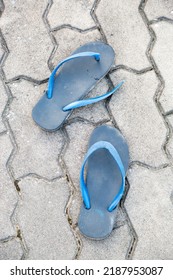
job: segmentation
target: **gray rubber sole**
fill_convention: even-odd
[[[93,42],[82,46],[76,50],[73,54],[81,52],[95,52],[100,53],[101,57],[99,62],[92,58],[94,57],[80,58],[70,61],[63,65],[55,79],[54,87],[53,92],[53,97],[50,99],[48,99],[45,93],[38,102],[33,109],[32,114],[33,120],[43,129],[49,131],[54,131],[58,129],[64,122],[71,112],[64,112],[62,108],[72,102],[81,99],[94,87],[96,83],[106,75],[114,62],[115,53],[111,46],[101,42]]]
[[[122,181],[121,175],[117,164],[113,158],[110,154],[106,149],[100,149],[92,154],[88,160],[87,173],[86,178],[86,182],[89,194],[91,204],[91,208],[89,210],[85,208],[84,204],[82,204],[80,212],[78,221],[78,225],[80,230],[83,235],[89,238],[98,240],[103,239],[110,235],[113,229],[115,222],[117,210],[117,206],[111,213],[107,209],[116,195],[119,191]],[[110,126],[102,125],[94,130],[90,138],[89,147],[90,147],[95,143],[99,141],[106,141],[111,143],[117,150],[119,154],[124,165],[125,171],[127,171],[129,163],[129,151],[127,143],[124,138],[118,130]]]

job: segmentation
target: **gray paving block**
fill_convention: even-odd
[[[60,165],[59,167],[57,160],[64,142],[64,140],[60,131],[53,133],[49,133],[42,130],[37,126],[33,120],[31,115],[33,107],[39,99],[45,89],[47,85],[45,84],[41,86],[35,86],[31,83],[24,81],[21,82],[12,84],[11,83],[10,88],[14,97],[14,99],[11,105],[11,109],[8,115],[8,118],[16,140],[18,147],[18,149],[13,160],[12,165],[16,178],[24,175],[30,173],[35,173],[39,175],[50,179],[59,176],[61,173]]]
[[[125,71],[120,70],[113,73],[111,77],[114,83],[120,80],[124,79],[125,81],[120,93],[112,96],[110,103],[110,107],[113,115],[120,129],[127,140],[129,145],[131,161],[140,161],[153,166],[158,166],[166,162],[166,158],[162,149],[162,144],[164,143],[166,136],[166,128],[153,99],[158,83],[157,79],[153,71],[151,71],[142,75],[138,75]]]
[[[42,79],[48,76],[50,72],[47,65],[47,61],[53,48],[52,43],[42,19],[42,15],[46,6],[47,2],[46,0],[42,1],[32,0],[34,1],[28,1],[21,0],[17,1],[6,1],[5,5],[5,9],[2,15],[1,20],[1,28],[9,49],[10,53],[5,63],[4,70],[8,79],[21,74],[30,76],[38,79]]]
[[[21,259],[23,255],[23,251],[20,244],[19,240],[15,239],[12,240],[7,242],[1,243],[0,244],[0,260],[19,260]]]
[[[68,56],[70,56],[72,52],[76,50],[79,46],[83,45],[89,42],[98,41],[96,40],[101,40],[101,36],[99,32],[97,30],[85,32],[86,33],[81,33],[77,31],[69,29],[62,29],[53,33],[56,39],[58,44],[58,48],[56,51],[52,61],[55,67],[60,61]],[[67,39],[68,37],[68,41]]]
[[[103,102],[99,102],[89,106],[84,107],[77,109],[75,109],[69,119],[75,118],[76,117],[80,117],[95,123],[97,123],[101,121],[108,121],[110,118],[107,111],[106,110],[104,104],[104,100]],[[107,92],[108,92],[108,86],[105,79],[103,79],[97,84],[93,90],[89,92],[89,93],[85,98],[85,99],[94,97],[99,96]],[[118,91],[117,93],[114,94],[118,94]]]
[[[167,111],[173,109],[172,89],[173,85],[172,74],[173,76],[173,58],[172,53],[173,47],[173,42],[172,38],[173,34],[173,26],[170,24],[165,22],[161,22],[157,24],[154,24],[152,27],[156,33],[157,39],[153,49],[152,54],[158,67],[165,82],[165,87],[161,96],[160,101],[165,111]]]
[[[163,17],[163,16],[168,18],[173,19],[173,1],[171,0],[150,0],[149,2],[148,0],[146,7],[145,6],[145,11],[147,15],[147,17],[151,20],[152,20],[159,17]]]
[[[172,233],[173,229],[173,205],[170,198],[173,188],[172,184],[173,180],[173,175],[171,169],[169,168],[162,169],[158,171],[153,171],[137,166],[129,171],[128,177],[130,184],[130,190],[126,199],[125,205],[130,218],[138,236],[138,241],[136,249],[134,253],[134,259],[173,259],[173,248],[171,245],[173,242],[173,237]]]
[[[147,67],[149,64],[145,53],[149,42],[150,41],[150,37],[146,27],[138,11],[139,1],[137,0],[130,1],[126,1],[125,6],[123,1],[119,0],[116,1],[112,0],[102,1],[99,4],[97,9],[96,14],[106,36],[109,44],[113,47],[117,56],[116,59],[116,64],[123,64],[133,68],[140,69]]]
[[[5,90],[3,86],[1,79],[0,82],[0,133],[3,131],[5,131],[5,127],[3,122],[2,119],[2,114],[4,110],[7,100],[7,96],[5,92]]]
[[[17,202],[17,195],[15,191],[15,187],[11,181],[7,172],[6,164],[12,150],[12,147],[8,135],[1,135],[0,138],[0,149],[1,153],[0,160],[0,240],[6,240],[10,237],[15,235],[15,232],[11,222],[11,217],[16,206]]]
[[[55,0],[52,5],[50,11],[48,15],[48,19],[52,28],[62,25],[68,25],[82,29],[87,29],[93,27],[95,24],[90,14],[90,11],[94,2],[94,0],[81,1],[73,0],[70,1],[66,0]]]
[[[29,251],[28,255],[28,259],[73,259],[76,253],[76,243],[65,215],[65,209],[69,194],[67,183],[64,179],[60,179],[53,182],[47,182],[43,180],[31,178],[27,177],[20,182],[20,185],[22,198],[16,211],[16,218]]]
[[[130,242],[131,239],[129,231],[127,225],[125,225],[113,230],[112,234],[107,238],[107,239],[99,241],[90,240],[86,238],[82,238],[83,247],[79,259],[86,260],[116,260],[125,259],[126,255]]]

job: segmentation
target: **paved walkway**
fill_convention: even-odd
[[[173,127],[173,1],[153,0],[130,0],[126,1],[116,0],[16,0],[0,0],[0,149],[1,153],[0,160],[0,259],[173,259],[173,151],[172,131]],[[103,123],[107,123],[119,128],[129,143],[131,163],[127,176],[126,191],[121,203],[116,224],[111,236],[103,241],[91,241],[80,235],[77,224],[77,219],[81,203],[79,188],[79,172],[82,160],[85,153],[89,137],[94,128]],[[121,90],[105,102],[74,111],[62,129],[54,133],[46,133],[36,126],[31,117],[32,108],[47,87],[47,81],[51,71],[59,61],[67,56],[80,45],[94,40],[101,40],[109,43],[116,51],[116,64],[105,78],[89,93],[89,97],[104,93],[123,79],[127,80]]]

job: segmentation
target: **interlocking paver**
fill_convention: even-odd
[[[67,184],[64,179],[60,179],[53,182],[47,182],[41,179],[25,178],[20,183],[22,198],[16,211],[16,218],[19,224],[21,231],[25,238],[25,241],[29,251],[28,255],[28,259],[73,259],[76,252],[76,243],[65,215],[65,206],[68,200],[69,192]]]
[[[21,0],[19,1],[6,1],[5,5],[5,9],[2,15],[1,20],[1,27],[4,37],[7,42],[8,47],[10,52],[8,57],[5,63],[4,70],[8,79],[21,74],[30,76],[38,79],[42,79],[48,76],[50,72],[47,65],[47,61],[53,48],[50,37],[48,35],[42,19],[42,15],[46,6],[46,0],[36,0],[30,1]]]
[[[149,19],[152,20],[163,16],[168,18],[173,19],[173,1],[171,0],[149,0],[147,3],[146,8],[145,6],[145,11]]]
[[[5,90],[3,86],[1,79],[0,81],[0,132],[4,131],[5,129],[5,127],[2,120],[2,114],[4,110],[7,100],[7,95],[5,94]]]
[[[71,0],[72,1],[64,0],[55,0],[52,5],[50,11],[48,15],[48,19],[52,28],[62,25],[66,24],[70,24],[71,26],[76,27],[82,29],[87,29],[92,27],[96,25],[95,24],[90,14],[90,11],[94,2],[94,0],[81,1]]]
[[[173,229],[173,206],[170,197],[173,189],[172,185],[173,179],[173,175],[171,169],[169,168],[162,169],[158,171],[153,171],[137,166],[129,171],[128,178],[131,186],[125,204],[127,210],[130,218],[134,226],[138,236],[138,241],[136,249],[134,253],[134,259],[173,259],[173,248],[169,245],[173,243],[173,237],[172,233]]]
[[[120,70],[113,73],[111,77],[114,83],[123,79],[126,80],[121,90],[117,94],[112,96],[110,103],[110,107],[113,115],[116,120],[119,127],[122,132],[127,140],[129,144],[130,154],[131,161],[140,161],[153,166],[158,166],[161,164],[166,162],[165,156],[162,150],[162,144],[164,143],[166,136],[166,128],[162,119],[154,102],[153,98],[158,82],[156,77],[153,71],[151,71],[142,75],[136,75],[132,73],[125,71]]]
[[[133,68],[141,69],[150,65],[145,54],[147,46],[149,42],[150,38],[149,34],[138,11],[139,1],[137,0],[130,1],[126,1],[126,4],[124,6],[124,1],[119,0],[113,1],[108,0],[104,1],[102,0],[99,5],[96,11],[96,14],[106,36],[109,44],[111,44],[115,51],[116,55],[116,64],[123,64]]]
[[[83,247],[79,259],[87,260],[88,259],[100,260],[105,259],[109,260],[114,259],[114,260],[119,259],[125,259],[126,255],[130,242],[131,239],[129,231],[127,225],[125,225],[113,230],[113,231],[109,238],[104,240],[99,241],[95,241],[84,238],[82,239],[83,245]]]
[[[90,121],[93,122],[97,123],[101,121],[108,121],[110,118],[106,110],[103,102],[100,102],[86,107],[85,108],[83,107],[79,109],[74,110],[70,118],[70,119],[76,117],[80,117]],[[96,86],[85,98],[85,99],[90,98],[92,98],[103,94],[107,92],[108,90],[108,86],[104,78],[103,80],[99,82]]]
[[[15,235],[15,232],[11,222],[11,217],[15,207],[17,203],[17,196],[13,185],[8,175],[6,167],[6,164],[11,152],[12,148],[8,135],[1,135],[0,138],[0,148],[1,152],[0,161],[0,240],[5,240],[9,238],[10,237]]]
[[[157,39],[157,40],[153,49],[152,54],[158,67],[165,82],[165,86],[164,90],[160,99],[160,101],[165,111],[169,111],[169,110],[173,109],[173,105],[172,92],[173,84],[172,77],[171,73],[173,73],[173,59],[172,55],[173,49],[172,39],[173,33],[173,26],[170,24],[165,22],[161,22],[157,24],[154,24],[152,27],[156,33]]]
[[[14,239],[8,242],[0,243],[0,260],[20,260],[23,256],[23,251],[21,246],[18,240]]]
[[[56,66],[60,60],[61,60],[68,56],[79,47],[82,45],[87,43],[91,41],[91,42],[96,41],[101,39],[101,35],[100,34],[97,30],[91,31],[84,33],[80,33],[80,32],[69,29],[62,29],[53,33],[56,39],[58,44],[58,48],[53,59],[53,63],[55,67]],[[68,41],[67,39],[68,37]]]
[[[39,128],[34,122],[31,115],[33,106],[35,105],[37,101],[43,93],[46,88],[46,84],[41,86],[35,86],[31,83],[23,81],[19,83],[10,84],[10,88],[14,97],[14,99],[11,105],[11,109],[8,115],[9,122],[13,131],[18,146],[18,150],[13,160],[12,165],[16,177],[19,177],[29,173],[35,173],[39,175],[50,179],[58,176],[61,174],[61,170],[57,162],[58,154],[59,156],[64,141],[62,135],[60,131],[53,133],[47,133]]]

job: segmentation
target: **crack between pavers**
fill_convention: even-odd
[[[169,163],[162,164],[158,166],[152,166],[148,164],[138,161],[133,161],[129,164],[129,168],[133,168],[133,166],[137,166],[136,165],[141,167],[147,169],[154,171],[157,171],[162,170],[168,167],[171,167],[171,164]]]
[[[42,80],[38,80],[33,78],[29,76],[23,75],[20,75],[16,76],[10,79],[6,80],[6,82],[4,83],[9,84],[22,81],[23,80],[27,81],[35,85],[40,85],[46,83],[47,83],[49,78],[46,78]]]
[[[153,67],[151,66],[145,68],[140,70],[134,69],[124,65],[118,65],[116,66],[111,68],[111,71],[110,69],[109,74],[111,74],[118,70],[124,70],[131,73],[138,75],[147,74],[145,73],[149,72],[153,70]]]
[[[0,133],[0,137],[7,134],[7,130],[2,130]],[[1,117],[2,119],[2,114]]]
[[[96,13],[95,13],[99,4],[101,0],[95,0],[92,7],[90,12],[91,16],[93,19],[97,27],[97,28],[101,35],[103,42],[107,43],[107,39],[105,34],[97,17]]]
[[[157,18],[156,18],[152,20],[148,21],[149,25],[150,25],[162,22],[164,21],[168,23],[173,24],[173,19],[168,18],[164,16],[162,16]]]
[[[164,116],[169,116],[173,115],[173,109],[170,110],[166,112],[165,112]]]
[[[80,28],[70,25],[72,24],[64,24],[60,25],[50,29],[50,32],[55,32],[59,31],[63,29],[67,29],[71,30],[76,31],[83,34],[96,30],[97,30],[97,26],[89,27],[91,28],[81,29]]]
[[[52,61],[53,58],[55,54],[58,47],[58,45],[56,39],[51,31],[51,28],[47,17],[49,13],[51,7],[53,3],[53,0],[48,0],[48,3],[43,13],[42,18],[46,28],[48,35],[49,35],[53,45],[53,48],[51,53],[48,59],[47,63],[50,70],[52,71],[54,68]]]
[[[54,177],[50,179],[44,176],[38,175],[40,174],[32,173],[26,173],[28,174],[24,174],[21,176],[16,178],[16,181],[18,181],[18,183],[22,180],[26,178],[33,178],[37,179],[41,180],[40,179],[46,182],[50,183],[60,179],[65,178],[61,175],[56,177]]]
[[[76,117],[65,120],[67,121],[64,123],[64,127],[65,127],[73,123],[81,122],[84,123],[89,124],[95,126],[95,127],[106,123],[110,121],[110,119],[106,119],[106,118],[97,122],[92,121],[81,117],[79,116]]]
[[[130,188],[130,184],[127,178],[126,176],[126,178],[125,191],[123,196],[120,202],[120,206],[123,213],[129,229],[131,237],[131,240],[127,251],[126,254],[125,258],[127,259],[131,259],[133,258],[133,254],[137,245],[138,239],[138,237],[134,227],[129,216],[127,211],[125,207],[125,201],[128,194]]]
[[[7,58],[9,54],[9,50],[4,37],[0,28],[0,43],[3,50],[3,54],[0,61],[0,66],[3,67],[4,65],[4,63]]]
[[[0,18],[5,8],[5,6],[3,0],[0,0]]]

